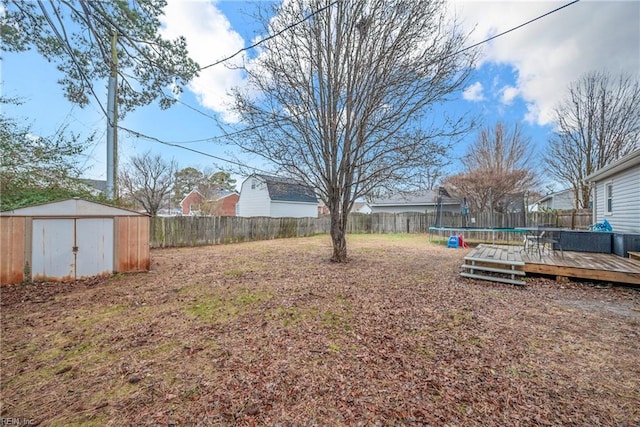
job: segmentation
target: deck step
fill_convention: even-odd
[[[505,278],[504,277],[488,276],[481,275],[463,272],[459,274],[464,277],[481,280],[492,281],[522,286],[526,285],[526,282],[518,280]]]
[[[487,271],[490,272],[506,274],[513,275],[525,276],[525,272],[520,270],[515,270],[489,267],[478,265],[466,264],[462,264],[462,268],[473,270]]]
[[[519,266],[523,266],[526,264],[522,261],[513,261],[497,259],[488,258],[466,257],[463,259],[466,261],[471,261],[487,263],[501,264],[508,265]]]
[[[636,260],[640,260],[640,252],[631,251],[627,251],[627,253],[630,259]]]

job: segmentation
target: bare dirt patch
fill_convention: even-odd
[[[195,248],[152,250],[152,272],[67,285],[47,284],[1,287],[1,416],[18,418],[46,425],[593,425],[629,426],[640,424],[640,318],[640,291],[618,287],[598,287],[533,278],[525,288],[463,279],[458,274],[465,251],[430,245],[424,235],[349,236],[351,263],[340,265],[327,262],[331,252],[328,236]]]

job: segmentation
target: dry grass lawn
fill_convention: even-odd
[[[71,284],[2,286],[1,387],[1,416],[48,426],[158,425],[163,426],[219,425],[334,426],[380,425],[487,426],[577,425],[640,426],[640,292],[627,288],[531,279],[527,288],[473,281],[458,276],[465,251],[430,245],[424,235],[358,235],[348,237],[351,262],[341,266],[327,262],[331,248],[328,236],[195,248],[152,250],[152,272]]]

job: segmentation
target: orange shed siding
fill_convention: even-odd
[[[150,267],[150,219],[147,217],[116,217],[116,224],[117,235],[115,252],[117,257],[114,270],[118,272],[148,271]]]
[[[21,283],[24,279],[25,255],[25,228],[26,218],[22,217],[0,217],[0,285],[16,283]]]

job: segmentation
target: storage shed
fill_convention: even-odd
[[[70,199],[62,201],[41,204],[0,213],[0,284],[19,283],[26,280],[41,281],[67,281],[119,272],[148,271],[150,266],[149,237],[150,223],[148,215],[108,205],[79,199]]]
[[[290,178],[278,177],[259,174],[252,174],[242,184],[239,199],[236,206],[237,216],[246,217],[256,217],[260,216],[277,218],[286,217],[293,218],[318,217],[318,200],[313,188],[305,184]]]

